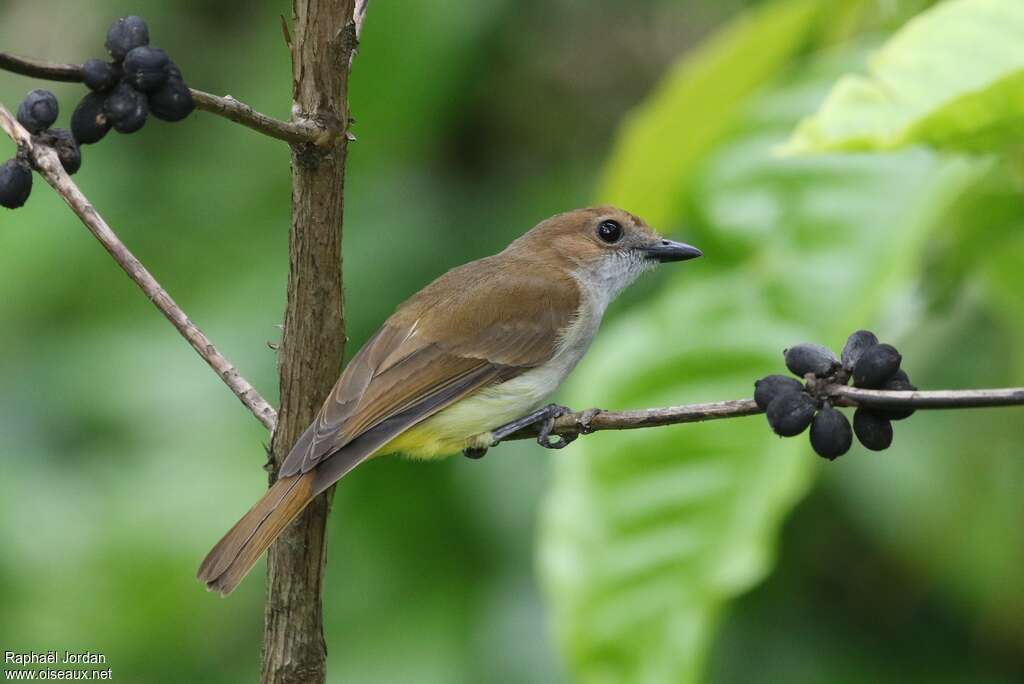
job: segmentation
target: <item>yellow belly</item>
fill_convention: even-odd
[[[460,452],[467,447],[487,447],[490,443],[489,431],[521,417],[539,406],[556,388],[570,368],[558,367],[541,367],[528,372],[512,380],[483,389],[459,401],[406,431],[381,448],[379,454],[399,452],[413,458],[426,459],[441,457]]]

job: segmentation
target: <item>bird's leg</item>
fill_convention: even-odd
[[[547,448],[558,449],[562,448],[574,440],[576,436],[568,437],[558,435],[557,440],[553,442],[549,440],[555,419],[564,414],[572,411],[568,408],[557,404],[551,404],[497,428],[491,432],[493,446],[503,439],[520,430],[541,422],[540,432],[537,439],[538,444]]]

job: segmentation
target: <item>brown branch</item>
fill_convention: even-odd
[[[567,413],[556,419],[551,434],[570,438],[605,430],[623,430],[663,426],[751,416],[764,413],[752,399],[734,400],[627,411],[607,411],[597,408]],[[892,391],[870,390],[834,384],[821,386],[822,394],[834,398],[834,405],[850,407],[865,406],[881,408],[952,409],[1014,406],[1024,405],[1024,388],[922,391]],[[537,438],[540,426],[531,426],[510,435],[502,441]]]
[[[45,145],[34,143],[29,133],[4,106],[0,103],[0,126],[15,142],[22,153],[27,155],[38,172],[54,189],[111,256],[258,420],[269,429],[274,430],[277,414],[258,392],[216,348],[206,335],[196,326],[150,273],[122,242],[63,169],[54,150]]]
[[[229,95],[221,97],[196,89],[190,89],[197,108],[222,117],[268,136],[294,144],[309,143],[320,146],[330,145],[344,134],[344,130],[321,126],[312,120],[302,119],[283,121],[267,116]],[[77,65],[47,62],[0,52],[0,69],[27,76],[55,81],[78,82],[83,81],[81,67]]]
[[[343,137],[326,146],[292,145],[292,221],[289,243],[290,262],[284,332],[279,353],[280,393],[280,419],[272,440],[272,478],[297,439],[312,420],[338,375],[345,342],[341,248],[344,174],[348,141]],[[323,634],[321,589],[326,557],[326,524],[333,488],[312,501],[268,550],[262,682],[266,684],[322,684],[326,679],[326,652]],[[336,122],[338,131],[348,128],[347,92],[350,56],[354,47],[353,0],[293,0],[292,42],[293,78],[293,111],[310,120]]]
[[[46,62],[41,60],[13,55],[9,53],[0,52],[0,69],[21,75],[53,81],[68,82],[82,82],[83,78],[81,67],[77,65]]]
[[[882,408],[949,409],[1001,407],[1024,405],[1024,388],[1009,388],[965,390],[903,391],[891,391],[871,390],[839,385],[833,385],[826,388],[829,395],[837,398],[836,405],[847,406],[866,406]]]
[[[271,137],[294,144],[303,143],[311,143],[317,145],[327,145],[344,132],[322,127],[309,120],[294,120],[290,122],[283,121],[267,116],[229,95],[222,97],[194,89],[190,89],[194,100],[198,109],[217,115]]]

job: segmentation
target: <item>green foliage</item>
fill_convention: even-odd
[[[598,194],[599,199],[641,212],[652,225],[665,226],[673,217],[680,190],[689,182],[699,163],[725,135],[751,92],[773,77],[804,44],[822,9],[817,0],[789,0],[769,4],[740,17],[685,59],[679,61],[645,103],[626,119],[607,164]]]
[[[1024,52],[1020,38],[1024,31],[1024,4],[1017,0],[949,0],[921,14],[892,36],[871,60],[867,76],[848,75],[839,80],[817,112],[801,122],[783,150],[793,153],[832,151],[887,150],[921,143],[942,149],[978,151],[1004,151],[1024,140]]]
[[[876,44],[930,0],[871,0],[548,2],[446,0],[438,7],[373,4],[351,87],[356,126],[346,187],[345,265],[352,353],[399,301],[451,266],[497,250],[537,219],[588,201],[608,133],[669,58],[744,4],[752,10],[678,64],[626,125],[601,178],[599,200],[621,202],[667,232],[684,228],[708,256],[645,279],[615,309],[564,401],[579,406],[640,407],[750,395],[754,378],[781,369],[781,347],[806,339],[839,346],[850,328],[869,325],[905,351],[918,385],[935,388],[1024,382],[1024,250],[1019,180],[1009,165],[938,161],[927,152],[779,159],[771,153],[798,119],[815,110],[838,73],[865,73],[859,50],[823,57],[820,46]],[[556,455],[524,442],[504,445],[482,461],[417,464],[386,458],[357,469],[336,492],[324,606],[331,682],[693,681],[858,681],[1021,682],[1024,602],[1018,580],[1022,424],[1007,410],[921,414],[898,426],[895,449],[880,455],[855,451],[826,468],[808,503],[792,508],[813,483],[817,461],[803,440],[778,441],[759,418],[589,437]],[[257,573],[226,602],[207,594],[191,578],[199,558],[265,485],[262,430],[117,270],[45,184],[19,212],[0,212],[0,344],[0,466],[5,490],[0,500],[0,641],[14,649],[89,648],[107,653],[117,680],[247,682],[257,677],[263,590]],[[285,288],[289,188],[287,147],[203,113],[174,128],[157,124],[90,148],[76,181],[179,302],[270,399],[276,384],[273,352]],[[154,2],[144,9],[157,37],[198,88],[237,96],[271,115],[287,116],[290,71],[275,12],[240,11],[241,4]],[[36,2],[13,0],[0,10],[8,50],[69,62],[99,54],[106,24],[125,8],[107,0],[41,18]],[[1007,97],[987,104],[952,150],[1000,142],[991,120],[1015,102]],[[543,603],[529,559],[549,462],[557,465],[541,522]],[[0,100],[11,105],[39,82],[0,72]],[[82,86],[52,83],[67,118]],[[543,622],[549,611],[565,666]]]
[[[633,407],[750,396],[753,379],[780,369],[782,347],[801,340],[821,340],[840,347],[845,334],[876,312],[878,302],[906,281],[925,236],[945,202],[979,173],[971,164],[938,161],[923,152],[867,159],[829,157],[781,161],[771,151],[833,79],[857,60],[855,55],[819,58],[742,105],[732,136],[705,161],[662,156],[673,168],[690,164],[699,171],[694,188],[681,185],[661,189],[690,211],[661,217],[671,224],[690,219],[693,240],[709,257],[668,274],[662,290],[646,304],[634,306],[603,333],[572,381],[569,404]],[[804,439],[778,441],[759,419],[608,435],[584,440],[577,453],[558,461],[555,484],[548,500],[542,559],[557,632],[574,671],[583,682],[696,682],[725,603],[760,580],[771,567],[779,523],[808,486],[814,459]],[[677,103],[676,127],[664,128],[672,112],[649,118],[665,150],[680,150],[695,127],[683,106],[694,94],[659,91],[657,101]],[[631,155],[630,143],[645,144],[656,136],[633,122],[611,164]],[[646,212],[647,190],[628,185],[611,193],[626,205]],[[680,177],[656,166],[646,171],[651,176]],[[686,90],[690,81],[671,79],[666,87]],[[715,70],[702,54],[700,68]]]
[[[889,459],[855,461],[828,482],[848,504],[851,513],[865,532],[948,596],[951,603],[977,618],[988,638],[1024,645],[1024,586],[1013,579],[1024,560],[1024,549],[1018,544],[1000,542],[1017,536],[1019,491],[1014,483],[1024,482],[1024,465],[1020,458],[1024,427],[1011,413],[1017,409],[922,414],[899,428],[898,439]],[[993,165],[940,218],[920,274],[920,301],[896,302],[887,315],[903,320],[909,334],[901,346],[910,362],[910,372],[934,387],[965,387],[1013,386],[1024,383],[1024,308],[1021,303],[1024,211],[1020,203],[1020,187],[1005,165]],[[907,483],[913,483],[912,501],[907,500]]]

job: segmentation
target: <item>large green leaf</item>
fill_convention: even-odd
[[[989,642],[1024,645],[1024,586],[1016,579],[1024,560],[1024,547],[1019,543],[1024,462],[1020,457],[1024,433],[1019,407],[973,411],[923,412],[898,426],[893,448],[881,459],[861,459],[843,465],[828,482],[848,505],[848,513],[863,531],[922,579],[922,585],[937,586],[960,614],[969,615]],[[902,321],[908,332],[897,344],[905,356],[904,364],[918,385],[933,389],[1020,385],[1024,380],[1024,308],[1019,292],[1024,288],[1024,216],[1019,187],[1004,166],[997,166],[946,213],[943,230],[937,232],[921,279],[925,305],[893,306],[888,316]]]
[[[789,152],[888,150],[918,143],[955,150],[1000,151],[1024,142],[1024,3],[1019,0],[951,0],[926,11],[908,23],[885,44],[870,63],[867,76],[847,75],[839,80],[817,112],[801,122],[783,149]]]
[[[679,189],[690,179],[701,161],[727,133],[736,116],[752,92],[777,74],[806,42],[821,10],[818,0],[790,0],[769,4],[738,19],[672,68],[662,84],[626,121],[607,163],[598,194],[600,200],[622,205],[628,204],[654,225],[664,226],[672,216]]]
[[[911,276],[910,266],[943,203],[977,172],[965,162],[942,162],[920,150],[882,157],[827,157],[780,159],[771,152],[800,116],[852,62],[850,58],[817,61],[750,104],[737,122],[737,134],[702,165],[692,188],[662,187],[680,205],[690,206],[695,242],[706,249],[707,258],[675,269],[658,294],[614,321],[602,334],[575,377],[566,399],[575,406],[637,407],[750,396],[753,379],[780,368],[780,349],[802,339],[841,345],[843,335],[877,309],[880,300]],[[575,675],[583,682],[695,682],[724,605],[769,572],[779,523],[808,486],[815,461],[804,439],[782,441],[771,436],[761,417],[588,437],[559,458],[542,529],[542,567],[552,608],[555,631]],[[689,126],[662,132],[665,150],[690,134]],[[629,187],[614,194],[628,208],[635,204]],[[635,201],[649,197],[641,188]],[[647,138],[633,130],[634,141]]]

